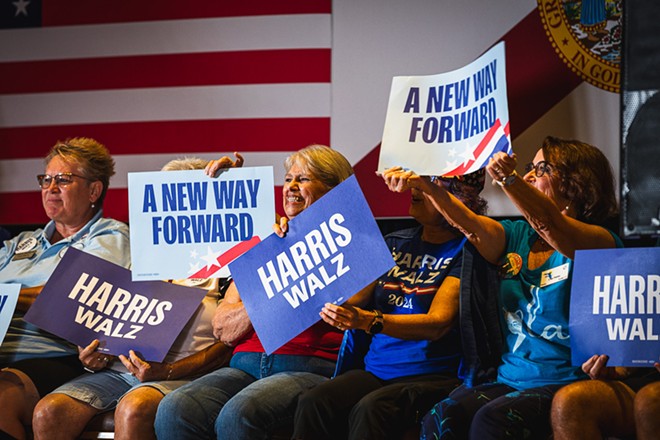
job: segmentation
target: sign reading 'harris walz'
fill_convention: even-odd
[[[394,260],[384,240],[355,177],[351,176],[289,222],[289,231],[284,238],[272,235],[228,265],[254,328],[266,352],[270,354],[319,320],[319,312],[325,303],[342,303],[395,265]]]
[[[609,356],[609,366],[649,367],[660,360],[660,248],[629,248],[619,249],[585,250],[576,252],[572,285],[570,317],[570,333],[573,364],[580,365],[594,354],[605,354]]]
[[[148,361],[161,362],[180,332],[198,307],[206,293],[203,289],[191,288],[160,281],[132,282],[129,270],[74,248],[69,248],[42,291],[25,316],[25,320],[74,344],[85,347],[95,339],[100,341],[99,351],[113,355],[126,354],[131,348]]]

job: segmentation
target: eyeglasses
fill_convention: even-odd
[[[73,183],[73,177],[76,177],[91,181],[95,180],[86,177],[68,172],[66,173],[59,173],[53,176],[46,174],[41,174],[37,175],[37,179],[38,183],[42,189],[48,189],[54,179],[56,186],[61,187],[65,187],[72,183]]]
[[[526,174],[533,170],[535,171],[535,175],[537,178],[542,177],[546,172],[549,176],[552,172],[552,167],[554,166],[550,163],[545,161],[540,161],[535,164],[531,162],[525,165],[525,174]]]

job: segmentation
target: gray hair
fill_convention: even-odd
[[[174,171],[191,170],[195,170],[204,169],[210,160],[208,160],[196,157],[185,157],[183,158],[177,158],[172,160],[167,163],[162,167],[161,171]]]

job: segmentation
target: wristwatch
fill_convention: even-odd
[[[367,331],[367,333],[372,335],[381,332],[383,329],[383,316],[381,311],[376,309],[373,312],[375,316],[369,327]]]
[[[516,171],[514,170],[511,174],[507,176],[500,181],[494,181],[501,187],[507,187],[513,183],[516,179],[518,175]]]

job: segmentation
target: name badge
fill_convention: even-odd
[[[28,259],[32,257],[36,254],[38,241],[35,237],[31,237],[21,241],[17,246],[14,255],[13,260],[17,260]]]
[[[562,265],[542,272],[541,276],[540,287],[544,287],[558,282],[567,279],[569,275],[569,262]]]

